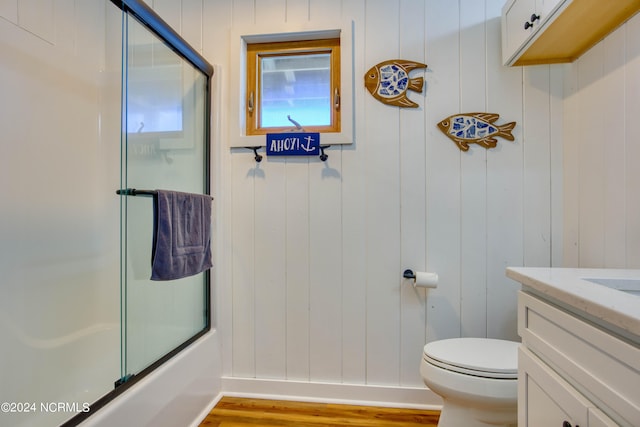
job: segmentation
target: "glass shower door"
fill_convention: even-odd
[[[126,189],[149,190],[163,189],[194,193],[208,194],[208,76],[185,59],[135,17],[125,13],[123,23],[123,104],[122,109],[121,192],[127,193]],[[151,281],[151,264],[153,220],[153,198],[141,194],[135,197],[121,195],[121,262],[122,344],[121,348],[122,382],[159,363],[209,329],[209,272],[173,281]]]

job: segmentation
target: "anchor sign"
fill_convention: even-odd
[[[266,154],[270,156],[312,156],[320,154],[320,133],[295,132],[287,133],[267,134]]]

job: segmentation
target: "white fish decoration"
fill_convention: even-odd
[[[438,126],[441,131],[456,143],[461,150],[468,151],[470,143],[475,143],[487,148],[494,148],[497,144],[497,139],[494,137],[501,137],[508,140],[513,141],[514,137],[511,132],[516,125],[516,122],[511,122],[500,126],[494,124],[500,116],[498,114],[490,113],[482,113],[476,112],[453,115],[441,121]]]
[[[400,107],[417,108],[418,104],[408,99],[407,94],[408,89],[418,92],[422,92],[424,81],[423,77],[409,78],[409,73],[416,68],[426,68],[428,65],[412,61],[397,59],[382,62],[376,65],[367,71],[365,75],[365,88],[377,99],[383,103]]]

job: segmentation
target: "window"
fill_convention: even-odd
[[[351,21],[330,22],[323,20],[322,27],[312,22],[276,23],[262,20],[250,25],[233,25],[230,33],[228,82],[229,88],[228,107],[223,106],[222,92],[225,80],[219,72],[212,82],[214,86],[213,111],[222,111],[228,124],[228,145],[232,148],[261,147],[266,144],[266,133],[288,131],[294,128],[294,124],[288,121],[289,116],[310,132],[321,132],[321,145],[351,144],[356,140],[354,107],[356,93],[364,94],[364,86],[359,91],[353,90],[356,80],[355,71],[354,40],[355,23]],[[312,56],[328,51],[332,52],[331,87],[329,92],[331,112],[333,130],[321,124],[313,126],[304,120],[301,109],[290,107],[278,115],[284,126],[260,129],[262,122],[257,120],[262,110],[259,88],[258,71],[257,52],[262,52],[264,56],[303,56],[302,62],[308,67]],[[296,64],[287,70],[271,73],[283,79],[299,78],[303,73]],[[324,46],[310,46],[323,40]],[[251,53],[247,50],[253,45],[255,50]],[[327,47],[326,40],[335,40]],[[275,46],[270,50],[264,48],[270,45]],[[277,68],[273,63],[266,66]],[[254,63],[249,70],[249,61]],[[319,126],[326,128],[318,131]]]
[[[300,124],[306,131],[319,132],[341,132],[340,107],[340,38],[295,41],[284,41],[264,43],[248,43],[246,47],[246,96],[245,111],[246,135],[259,135],[290,130],[295,126],[290,119]]]

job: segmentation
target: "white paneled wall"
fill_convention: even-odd
[[[463,336],[484,336],[517,339],[515,327],[516,284],[505,278],[504,269],[510,265],[546,266],[560,263],[561,195],[563,69],[559,65],[509,69],[500,65],[500,0],[423,1],[347,0],[264,0],[183,1],[178,23],[185,35],[217,68],[220,83],[218,143],[226,144],[229,97],[228,82],[231,25],[246,27],[262,19],[272,22],[305,21],[320,25],[336,15],[354,22],[356,141],[353,145],[329,148],[327,163],[315,158],[266,159],[256,164],[251,150],[225,149],[220,160],[222,187],[218,198],[222,249],[217,257],[222,279],[218,286],[217,316],[224,343],[224,372],[231,377],[312,382],[423,387],[418,368],[422,346],[433,339]],[[409,95],[421,106],[416,109],[401,109],[380,104],[364,90],[362,79],[367,68],[393,57],[426,62],[430,68],[412,73],[425,78],[425,91]],[[516,120],[515,141],[499,140],[498,147],[488,151],[477,145],[464,154],[436,128],[436,123],[452,114],[478,111],[500,113],[500,123]],[[441,282],[436,290],[415,289],[400,276],[405,268],[438,272]],[[203,34],[185,34],[201,5]]]
[[[565,105],[566,122],[565,133],[565,248],[564,263],[571,266],[624,268],[640,268],[640,169],[636,166],[640,158],[640,134],[637,129],[640,113],[640,16],[638,14],[567,68],[567,79],[572,83],[566,86]]]

